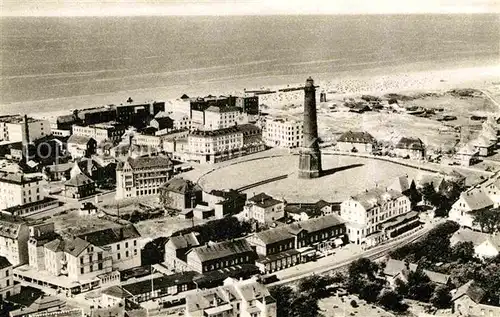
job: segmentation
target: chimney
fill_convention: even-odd
[[[29,129],[28,118],[26,114],[25,114],[23,118],[23,126],[22,130],[23,130],[22,142],[22,146],[24,151],[25,159],[25,163],[28,163],[30,154],[29,153],[29,146],[30,142],[29,133]]]

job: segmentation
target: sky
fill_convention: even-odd
[[[500,0],[0,0],[0,15],[5,16],[118,16],[141,15],[268,15],[301,14],[386,14],[409,13],[500,13]]]

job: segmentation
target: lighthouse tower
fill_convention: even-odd
[[[304,109],[303,132],[303,146],[300,151],[299,166],[298,177],[306,179],[320,177],[322,168],[321,159],[321,155],[319,145],[317,126],[316,97],[316,91],[313,80],[310,76],[306,81],[304,92],[305,90]]]

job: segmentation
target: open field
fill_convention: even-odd
[[[323,199],[329,201],[340,201],[355,193],[377,186],[388,186],[395,177],[407,174],[412,178],[417,174],[418,170],[386,162],[360,158],[335,156],[323,156],[323,167],[325,171],[337,168],[344,169],[317,179],[307,180],[297,178],[298,156],[286,156],[282,157],[267,158],[224,167],[207,175],[200,180],[201,186],[206,190],[225,188],[237,188],[266,179],[286,174],[290,176],[286,179],[259,186],[248,190],[247,194],[265,192],[280,199],[284,198],[290,202],[313,202]]]
[[[371,304],[367,304],[364,300],[360,300],[354,295],[349,295],[342,298],[338,296],[334,295],[333,296],[320,300],[318,304],[321,311],[322,315],[326,317],[335,316],[346,316],[368,317],[366,316],[375,317],[391,317],[395,315],[386,311],[381,308]],[[359,307],[354,307],[350,304],[353,299]]]
[[[91,216],[83,217],[78,214],[78,210],[74,209],[70,209],[62,213],[57,214],[45,221],[50,222],[54,222],[55,231],[63,235],[76,235],[87,232],[91,231],[95,231],[106,228],[118,226],[118,224],[112,221],[105,218],[99,218],[96,216]]]
[[[162,236],[170,236],[173,232],[177,231],[194,226],[202,224],[207,222],[209,220],[191,219],[181,219],[177,217],[168,217],[158,218],[142,221],[136,224],[135,225],[137,229],[143,238],[148,239],[153,239]]]

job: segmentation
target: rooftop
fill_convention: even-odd
[[[8,268],[6,267],[11,267],[12,265],[8,260],[8,259],[2,256],[0,256],[0,270],[3,269]]]
[[[169,237],[167,243],[170,242],[177,249],[184,249],[188,247],[195,247],[200,245],[200,244],[196,236],[193,232],[184,235],[174,236]]]
[[[452,297],[452,301],[455,301],[461,297],[465,295],[469,296],[475,303],[480,303],[486,294],[486,291],[481,288],[481,287],[477,285],[474,280],[470,280],[470,281],[463,285],[458,288],[455,293]]]
[[[191,132],[189,136],[209,137],[232,134],[241,133],[241,132],[237,126],[233,126],[231,127],[214,130],[196,130]]]
[[[195,191],[201,191],[201,187],[198,185],[188,180],[178,177],[179,178],[174,178],[170,180],[162,186],[162,190],[166,190],[172,192],[183,194],[189,193]]]
[[[396,148],[401,149],[421,150],[425,150],[425,145],[422,141],[422,140],[418,138],[406,137],[402,137],[396,145]]]
[[[85,240],[97,246],[103,246],[124,241],[131,239],[136,239],[141,237],[134,225],[128,225],[130,226],[125,226],[105,229],[97,231],[86,233],[79,236],[80,238]]]
[[[90,137],[81,135],[73,134],[69,137],[69,138],[67,142],[69,144],[71,143],[80,145],[84,145],[88,144],[91,140],[94,140]]]
[[[473,190],[462,192],[460,196],[462,198],[472,211],[492,207],[494,203],[484,191],[480,189],[473,189]]]
[[[375,189],[367,190],[357,195],[351,197],[352,200],[356,201],[362,205],[366,210],[382,205],[389,201],[391,201],[404,196],[402,193],[397,192],[393,190],[388,190],[381,188],[373,188]]]
[[[165,289],[173,286],[192,283],[194,277],[198,275],[198,273],[192,271],[188,271],[180,273],[154,278],[152,283],[150,279],[142,281],[136,283],[123,285],[121,288],[134,296],[151,292],[152,286],[153,285],[154,290]]]
[[[192,249],[187,253],[192,252],[196,253],[202,262],[204,262],[216,259],[227,257],[234,255],[246,253],[253,252],[253,250],[246,240],[240,239],[241,240],[227,241],[216,243],[210,243],[210,242],[206,245],[198,247]]]
[[[130,165],[132,169],[143,169],[164,168],[169,168],[173,166],[173,163],[169,157],[165,156],[143,156],[141,157],[133,158],[129,157],[127,161]]]
[[[357,132],[349,131],[342,134],[337,141],[338,142],[360,143],[375,143],[376,139],[370,134],[366,132]]]
[[[54,252],[63,252],[68,253],[76,257],[80,255],[90,244],[90,243],[80,238],[77,237],[73,239],[59,238],[45,244],[45,248],[46,248]]]
[[[80,173],[75,175],[63,184],[66,186],[77,187],[86,185],[94,183],[94,181],[88,177],[88,176],[83,173]]]
[[[264,193],[260,193],[247,200],[261,208],[266,208],[274,206],[283,203],[282,201],[275,199],[272,197]]]

